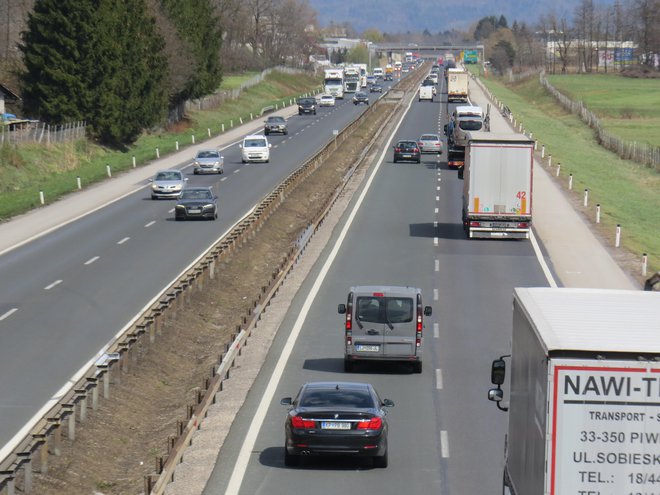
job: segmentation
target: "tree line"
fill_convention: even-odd
[[[169,111],[187,100],[201,97],[217,89],[225,72],[259,69],[279,64],[303,65],[316,45],[314,30],[308,28],[316,24],[315,14],[304,0],[38,0],[29,5],[23,0],[21,4],[26,21],[16,44],[19,59],[14,65],[26,115],[53,124],[82,120],[87,122],[90,136],[105,145],[120,148],[133,143],[143,130],[162,124]],[[13,53],[8,30],[4,56]],[[12,1],[6,0],[8,18]]]

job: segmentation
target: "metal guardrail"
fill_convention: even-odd
[[[165,316],[176,318],[176,313],[188,304],[194,292],[203,290],[204,285],[214,278],[217,264],[238,249],[261,228],[293,189],[317,169],[352,132],[384,99],[380,98],[354,121],[343,128],[337,136],[286,178],[222,239],[200,256],[195,264],[183,272],[175,282],[159,294],[152,305],[134,320],[133,324],[109,346],[107,350],[37,423],[0,463],[0,494],[15,495],[17,489],[26,494],[33,493],[33,471],[38,470],[42,475],[48,472],[49,455],[61,456],[61,443],[64,432],[70,441],[75,440],[77,423],[88,421],[89,409],[96,411],[100,398],[109,399],[112,378],[119,382],[122,374],[138,359],[138,347],[148,348],[163,331]],[[251,309],[243,318],[231,343],[226,345],[225,353],[197,394],[196,404],[187,407],[186,420],[177,422],[177,435],[168,439],[168,455],[157,458],[157,474],[145,476],[145,492],[156,495],[162,494],[194,433],[229,373],[264,311],[303,252],[311,237],[310,232],[316,231],[357,167],[377,139],[378,133],[363,151],[342,184],[324,206],[319,217],[304,233],[306,240],[290,250],[278,268],[272,272],[268,286],[263,286]],[[396,84],[407,81],[418,79],[414,77],[405,79]],[[403,99],[396,106],[401,106]]]

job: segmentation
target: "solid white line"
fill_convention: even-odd
[[[95,256],[84,263],[85,265],[89,265],[93,263],[99,259],[100,258],[99,256]]]
[[[367,193],[389,150],[394,137],[410,108],[412,104],[412,99],[392,133],[379,159],[367,181],[333,247],[305,301],[281,352],[265,391],[262,396],[240,450],[226,490],[224,495],[233,495],[238,494],[258,435],[287,363],[311,306],[330,268]]]
[[[433,289],[433,297],[434,301],[440,300],[439,299],[439,294],[438,289]]]
[[[61,281],[63,280],[58,280],[56,281],[45,287],[44,286],[44,290],[49,290],[53,288],[63,282]]]
[[[436,259],[434,262],[434,268],[437,273],[439,270],[439,260]]]
[[[7,318],[17,311],[19,309],[17,308],[12,308],[2,315],[0,317],[0,321],[1,321]]]
[[[549,284],[553,288],[557,288],[557,284],[553,277],[551,272],[543,256],[539,245],[534,235],[533,231],[530,230],[530,240],[539,263],[544,273]]]
[[[146,224],[145,225],[146,229],[147,228],[151,226],[156,223],[156,221],[152,221]]]
[[[117,242],[118,246],[119,245],[123,244],[129,240],[130,240],[130,237],[126,237]]]
[[[441,452],[441,456],[444,458],[449,458],[448,439],[448,435],[446,430],[441,430],[440,435]]]
[[[439,338],[439,325],[438,323],[434,323],[433,326],[433,330],[434,338]]]
[[[442,390],[443,388],[443,383],[442,370],[440,369],[436,369],[436,389],[438,390]]]

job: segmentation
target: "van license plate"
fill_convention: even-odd
[[[356,345],[356,350],[359,352],[379,352],[379,345]]]
[[[351,426],[351,422],[325,422],[325,421],[321,423],[321,429],[336,430],[350,430]]]

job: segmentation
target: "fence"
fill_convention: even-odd
[[[598,141],[601,146],[615,153],[623,159],[632,161],[655,168],[655,170],[660,171],[660,148],[641,143],[634,141],[626,141],[605,130],[599,118],[591,111],[587,109],[582,101],[575,101],[563,94],[551,85],[542,72],[540,75],[540,82],[553,97],[567,110],[577,115],[590,127],[596,131]]]
[[[80,122],[70,123],[57,126],[52,126],[48,124],[39,122],[26,122],[22,123],[11,124],[11,129],[7,126],[2,126],[0,133],[0,145],[25,143],[52,144],[78,140],[86,138],[86,122]]]

